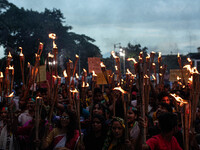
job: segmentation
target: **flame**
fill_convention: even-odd
[[[86,69],[83,68],[84,73],[87,73]]]
[[[15,68],[13,66],[9,65],[9,68],[7,69],[12,70]]]
[[[160,72],[159,75],[159,76],[163,76]]]
[[[129,69],[127,69],[127,73],[126,74],[132,75],[132,74]]]
[[[68,76],[66,70],[64,70],[63,73],[64,77],[67,78]]]
[[[133,58],[128,58],[127,61],[133,61],[134,63],[134,64],[138,62]]]
[[[152,63],[152,66],[155,67],[155,63]]]
[[[13,92],[9,95],[5,97],[8,97],[10,98],[14,96],[14,92]]]
[[[50,53],[48,53],[48,58],[54,58],[54,55]]]
[[[0,78],[1,78],[5,77],[3,76],[3,72],[0,72]]]
[[[116,71],[119,69],[117,68],[119,67],[115,66]]]
[[[158,52],[159,54],[158,58],[161,58],[161,52]]]
[[[140,56],[138,56],[140,61],[141,59],[142,61],[142,57]]]
[[[196,67],[193,67],[192,70],[193,73],[199,73]]]
[[[92,74],[93,72],[92,76],[97,76],[97,75],[93,69]]]
[[[56,46],[55,41],[53,41],[53,48],[57,48],[57,44]]]
[[[164,67],[160,66],[160,70],[161,69]]]
[[[49,35],[49,39],[50,38],[54,40],[56,39],[56,34],[54,33],[50,33]]]
[[[70,92],[75,93],[79,93],[77,89],[75,88],[74,90],[70,90]]]
[[[19,47],[19,48],[21,51],[19,56],[22,57],[24,56],[22,52],[22,47]]]
[[[153,51],[149,54],[155,54],[155,52]]]
[[[28,68],[30,68],[30,63],[28,61]]]
[[[187,61],[190,63],[192,60],[189,58],[187,58]]]
[[[180,56],[179,52],[177,55],[178,59]]]
[[[181,80],[182,79],[178,76],[177,75],[177,80]]]
[[[103,69],[105,66],[103,62],[101,62],[100,65]]]
[[[78,78],[79,80],[79,77],[77,73],[75,75],[77,80]]]
[[[124,94],[128,93],[128,92],[124,90],[120,87],[116,87],[112,90],[117,90],[123,93]]]
[[[78,58],[79,58],[79,55],[76,54],[75,57]]]
[[[85,81],[82,82],[82,87],[85,87]]]
[[[148,78],[150,77],[146,74],[145,73],[144,78]]]
[[[141,50],[140,55],[143,55],[143,52]]]
[[[69,63],[74,63],[70,60],[69,58]]]
[[[186,65],[182,68],[186,68],[190,73],[191,74],[195,73],[199,73],[196,67],[191,68],[191,66],[190,65]]]
[[[42,97],[38,96],[37,95],[36,99],[41,100],[42,100]]]
[[[152,76],[153,80],[156,80],[156,78],[153,74]]]
[[[12,58],[12,56],[9,50],[8,57],[8,58]]]
[[[89,83],[87,83],[85,87],[89,87]]]
[[[191,82],[192,84],[193,80],[193,76],[192,75],[189,79],[188,77],[188,82]]]
[[[116,56],[114,51],[112,51],[111,54],[113,57],[114,58],[118,58],[120,57]]]
[[[187,104],[188,102],[177,95],[175,94],[171,94],[170,92],[170,94],[176,101],[180,103],[180,106],[184,105],[182,104]]]
[[[147,53],[146,59],[150,59],[150,55],[148,54]]]

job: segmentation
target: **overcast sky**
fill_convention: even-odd
[[[80,34],[85,34],[96,40],[95,44],[100,48],[104,57],[109,56],[111,51],[114,49],[114,44],[119,43],[120,41],[122,47],[127,45],[129,42],[133,44],[140,44],[149,48],[149,51],[160,51],[164,54],[169,54],[170,52],[177,53],[186,54],[189,52],[196,52],[198,47],[200,46],[200,0],[97,0],[26,0],[7,0],[13,3],[17,6],[42,12],[46,8],[51,9],[55,8],[60,9],[63,14],[67,25],[71,25],[73,28],[72,32]]]

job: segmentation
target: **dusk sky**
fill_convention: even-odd
[[[126,47],[129,42],[132,44],[141,44],[142,47],[146,46],[151,51],[160,51],[164,54],[170,54],[171,50],[174,54],[178,53],[185,54],[189,52],[197,52],[197,49],[200,45],[200,0],[125,0],[54,0],[7,0],[10,2],[15,4],[16,6],[41,12],[46,8],[51,9],[56,8],[61,10],[65,18],[65,24],[69,25],[74,28],[70,31],[80,34],[85,34],[96,40],[94,44],[99,47],[104,57],[109,56],[111,51],[115,49],[113,45],[120,42],[122,47]]]

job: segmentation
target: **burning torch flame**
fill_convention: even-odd
[[[86,69],[83,68],[84,73],[88,72],[86,70]]]
[[[5,77],[3,76],[3,72],[0,72],[0,78],[1,78]]]
[[[14,67],[9,65],[9,68],[7,69],[12,70],[14,69]]]
[[[96,76],[98,75],[94,72],[96,71],[92,71],[93,75],[92,73],[92,76]]]
[[[123,93],[124,94],[128,93],[128,92],[124,90],[120,87],[116,87],[112,90],[117,90]]]
[[[75,93],[79,93],[77,89],[75,88],[74,90],[70,90],[70,92]]]
[[[82,84],[82,87],[85,87],[85,82],[83,80]]]
[[[145,77],[143,78],[149,78],[147,74],[143,76]]]
[[[12,56],[9,50],[8,57],[8,58],[12,58]]]
[[[158,58],[161,58],[161,52],[159,52],[159,54]]]
[[[54,58],[54,55],[50,53],[48,53],[48,58]]]
[[[147,53],[146,59],[150,59],[150,55],[148,54]]]
[[[100,65],[103,69],[105,66],[103,62],[101,62]]]
[[[76,54],[75,57],[78,58],[80,57]]]
[[[181,80],[182,79],[178,76],[177,75],[177,80]]]
[[[137,63],[135,59],[133,58],[128,58],[127,61],[133,61],[135,65],[136,62]]]
[[[13,92],[9,95],[5,97],[8,97],[10,98],[14,96],[14,92]]]
[[[177,55],[178,59],[180,56],[179,52]]]
[[[19,47],[19,48],[21,51],[19,56],[22,57],[24,56],[22,52],[22,47]]]
[[[115,66],[116,71],[119,69],[117,68],[119,67]]]
[[[113,57],[114,58],[118,58],[120,57],[116,56],[114,51],[112,51],[111,54]]]
[[[89,83],[87,83],[85,87],[89,87]]]
[[[190,63],[192,60],[189,58],[187,58],[187,61]]]
[[[132,74],[128,68],[127,70],[127,74],[132,75]]]
[[[53,41],[53,48],[57,48],[57,44],[56,46],[55,41]]]
[[[79,77],[77,73],[75,75],[77,80],[78,78],[79,80]]]
[[[50,38],[54,40],[56,39],[56,34],[54,33],[50,33],[49,35],[49,39]]]
[[[153,80],[156,80],[156,78],[153,74],[152,76]]]
[[[68,77],[66,70],[65,71],[64,69],[63,74],[65,78]]]
[[[182,104],[187,104],[188,102],[177,95],[175,94],[171,94],[170,92],[170,94],[176,101],[180,103],[180,106],[184,105]]]

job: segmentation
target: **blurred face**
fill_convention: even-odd
[[[117,138],[117,139],[122,137],[123,133],[124,130],[122,124],[121,126],[120,122],[116,121],[114,121],[112,127],[112,132],[115,138]]]
[[[128,111],[128,116],[127,114],[128,119],[128,123],[133,123],[135,120],[137,116],[135,114],[130,108]]]
[[[88,97],[92,97],[92,91],[90,89],[88,92]]]
[[[35,102],[31,100],[29,101],[27,107],[28,105],[28,110],[34,110],[35,104]]]
[[[96,93],[96,95],[94,95],[94,100],[98,102],[102,101],[103,99],[103,95],[100,93]]]
[[[169,104],[170,104],[170,100],[168,96],[166,96],[162,98],[162,102]]]
[[[64,112],[60,117],[61,125],[63,127],[67,127],[68,126],[70,121],[69,116],[68,114]]]
[[[58,101],[59,101],[63,100],[63,96],[60,94],[58,94]]]
[[[7,115],[7,111],[2,111],[1,114],[1,120],[6,121]]]
[[[102,125],[100,120],[98,118],[94,118],[92,123],[92,127],[93,131],[95,131],[96,132],[101,130],[102,129]]]
[[[157,117],[161,114],[169,111],[165,108],[159,105],[158,109],[157,110],[157,115],[156,113]]]
[[[93,115],[98,114],[99,115],[103,115],[103,111],[99,106],[99,104],[96,104],[94,107],[93,111]]]

